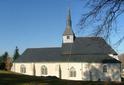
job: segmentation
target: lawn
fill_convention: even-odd
[[[123,81],[122,83],[112,82],[94,82],[88,81],[90,82],[86,81],[73,81],[61,80],[54,77],[39,77],[24,75],[16,73],[4,71],[0,71],[0,85],[124,85]]]
[[[48,85],[46,79],[44,78],[31,76],[25,75],[20,74],[11,72],[4,71],[0,71],[0,85]]]

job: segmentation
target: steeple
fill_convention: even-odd
[[[71,15],[70,10],[69,8],[67,17],[66,22],[66,28],[63,34],[63,43],[73,43],[75,36],[74,32],[73,32],[72,28]]]
[[[66,21],[66,28],[64,33],[63,36],[68,35],[74,35],[74,31],[73,33],[72,28],[71,16],[70,9],[68,9],[68,13]]]

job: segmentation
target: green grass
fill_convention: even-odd
[[[4,71],[0,71],[0,85],[38,85],[36,84],[41,85],[48,85],[47,82],[46,80],[45,82],[45,78],[31,76],[25,75],[20,74],[11,72]]]
[[[61,80],[54,77],[39,77],[24,75],[16,73],[4,71],[0,71],[0,85],[124,85],[124,83],[110,82],[94,82],[88,81],[90,82],[86,81],[73,81]]]

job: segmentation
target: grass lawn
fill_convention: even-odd
[[[62,80],[52,77],[39,77],[24,75],[16,73],[4,71],[0,71],[0,85],[124,85],[124,82],[120,83],[114,82],[94,82],[88,81],[90,82],[86,81],[72,81]]]

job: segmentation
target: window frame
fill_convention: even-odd
[[[73,67],[71,67],[69,71],[69,77],[76,77],[76,69]]]
[[[107,73],[108,69],[107,65],[103,65],[103,73]]]
[[[47,75],[48,73],[47,67],[44,65],[42,65],[41,68],[41,75]]]
[[[70,39],[70,37],[71,36],[67,35],[67,39]]]
[[[22,73],[26,73],[26,66],[25,65],[21,65],[20,68],[20,72]]]

